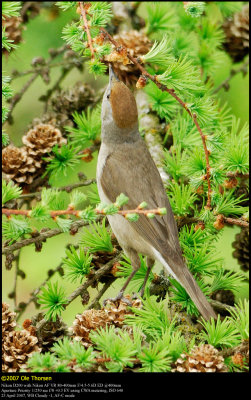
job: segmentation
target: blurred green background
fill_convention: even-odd
[[[48,58],[48,49],[58,47],[64,44],[62,38],[62,28],[75,16],[75,12],[61,12],[56,19],[49,9],[42,9],[39,16],[29,21],[23,34],[23,41],[16,50],[7,57],[3,57],[3,69],[6,76],[14,69],[24,71],[30,68],[31,60],[38,55]],[[81,232],[74,236],[67,234],[62,234],[48,240],[44,245],[41,253],[35,252],[34,247],[29,246],[22,249],[20,259],[20,268],[26,273],[26,279],[18,279],[17,302],[22,301],[26,302],[29,298],[29,293],[37,287],[47,276],[47,271],[56,267],[65,255],[65,247],[69,242],[76,244],[81,236]],[[51,82],[47,87],[40,77],[31,86],[13,112],[14,121],[13,125],[6,125],[6,130],[10,136],[12,142],[18,146],[22,145],[21,137],[25,134],[27,126],[34,118],[43,114],[43,103],[37,99],[51,87],[52,87],[59,74],[59,68],[53,68],[51,72]],[[238,74],[231,80],[229,92],[221,90],[219,96],[223,103],[227,101],[234,114],[241,119],[242,124],[248,120],[248,87],[249,77]],[[226,227],[217,245],[219,253],[225,259],[225,267],[229,269],[240,270],[236,260],[232,258],[232,244],[235,234],[241,230],[237,227]],[[107,77],[95,80],[87,72],[81,73],[75,67],[62,83],[61,88],[67,88],[73,86],[76,81],[88,82],[96,91],[107,83]],[[77,173],[82,170],[88,178],[95,177],[97,154],[95,154],[94,159],[89,163],[82,162],[74,172],[69,172],[68,176],[57,182],[57,186],[78,182]],[[14,263],[12,270],[7,272],[3,267],[3,299],[13,308],[13,301],[8,298],[8,293],[12,291],[14,280]],[[83,312],[83,306],[78,298],[63,312],[63,319],[67,324],[71,324],[76,314]],[[232,65],[227,55],[226,60],[216,72],[214,78],[216,85],[220,84],[229,74]],[[64,287],[68,296],[76,288],[76,284],[72,284],[56,275],[52,277],[52,282],[59,280]],[[29,77],[25,76],[14,80],[11,85],[15,93],[20,90]],[[20,325],[25,318],[29,318],[37,312],[32,302],[20,320]],[[115,294],[121,284],[119,279],[116,284],[112,285],[104,296],[108,297]],[[248,284],[244,284],[240,292],[240,297],[248,297]],[[97,294],[97,289],[90,289],[91,298]],[[161,266],[156,266],[156,272]],[[235,68],[239,68],[236,63]]]

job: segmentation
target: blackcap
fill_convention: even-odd
[[[202,315],[205,319],[216,318],[215,313],[190,272],[184,262],[179,242],[176,222],[158,170],[138,129],[138,115],[136,101],[128,87],[117,78],[110,66],[109,75],[109,83],[103,97],[101,118],[102,122],[101,135],[101,147],[99,153],[97,167],[97,184],[101,201],[107,203],[114,203],[119,194],[124,193],[130,200],[123,209],[136,209],[141,202],[147,202],[149,209],[166,208],[168,214],[150,219],[145,215],[140,215],[138,221],[132,223],[119,214],[108,216],[109,223],[120,245],[125,253],[130,259],[133,267],[133,271],[123,286],[116,299],[122,298],[127,285],[140,267],[140,261],[139,254],[147,255],[148,267],[141,293],[143,295],[144,288],[152,266],[155,260],[159,261],[164,267],[169,275],[175,278],[185,289]]]

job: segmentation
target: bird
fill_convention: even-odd
[[[140,295],[143,296],[145,286],[152,267],[156,260],[160,262],[169,274],[183,286],[204,319],[216,318],[215,312],[202,292],[192,274],[187,267],[183,258],[178,236],[177,226],[171,206],[158,170],[143,139],[139,133],[137,105],[133,93],[114,73],[111,65],[109,65],[109,82],[104,94],[101,109],[101,144],[98,156],[96,175],[98,191],[101,202],[108,204],[115,203],[117,197],[122,193],[129,198],[126,209],[136,209],[139,204],[146,202],[150,209],[163,208],[167,211],[165,215],[150,219],[141,213],[137,221],[128,221],[122,214],[107,215],[112,230],[125,254],[130,259],[133,270],[115,299],[125,299],[124,293],[129,283],[141,266],[140,254],[147,256],[147,270]]]

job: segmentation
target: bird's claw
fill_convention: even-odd
[[[110,301],[114,303],[119,300],[120,300],[126,303],[127,305],[132,306],[132,302],[127,298],[122,295],[124,294],[120,292],[115,298],[108,298],[103,301],[103,305],[106,306],[107,302]]]
[[[141,296],[142,297],[140,292],[139,294],[135,292],[134,292],[132,296],[132,300],[140,300]]]

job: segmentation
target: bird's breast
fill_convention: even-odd
[[[108,219],[113,232],[115,235],[120,245],[126,253],[126,249],[132,248],[138,252],[153,258],[153,250],[151,246],[135,231],[131,225],[133,224],[120,215],[116,214],[117,215],[107,216]],[[99,153],[96,174],[97,184],[100,201],[109,204],[113,202],[109,199],[106,195],[102,187],[101,182],[102,174],[105,167],[107,157],[111,154],[111,149],[106,146],[105,143],[102,143]]]

